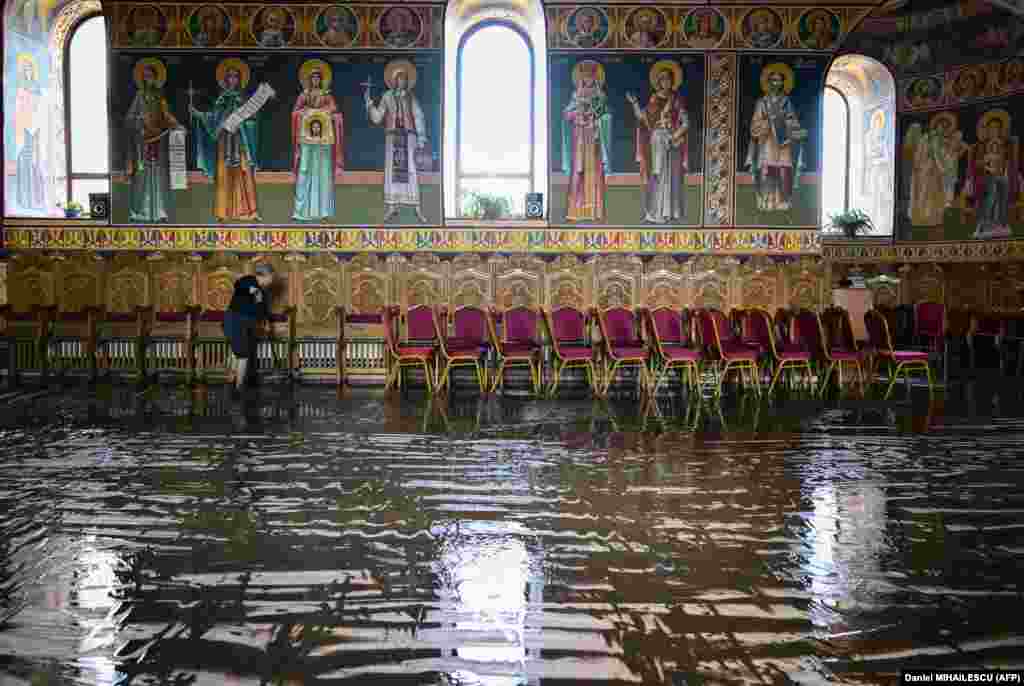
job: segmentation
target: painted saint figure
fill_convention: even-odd
[[[385,222],[399,214],[401,205],[413,208],[420,222],[427,222],[421,211],[418,175],[417,152],[426,150],[427,136],[424,113],[413,92],[416,82],[417,74],[415,66],[407,60],[394,60],[385,67],[384,79],[388,89],[382,96],[378,104],[374,104],[368,84],[364,93],[364,101],[367,113],[373,124],[385,126],[385,159],[384,202],[386,207]]]
[[[943,222],[945,209],[953,205],[958,177],[959,160],[967,150],[954,113],[942,112],[933,116],[925,133],[918,128],[907,132],[913,164],[910,185],[909,212],[912,226],[937,226]]]
[[[607,176],[611,168],[611,115],[604,90],[605,73],[602,65],[592,60],[583,60],[573,68],[574,93],[563,112],[562,133],[562,159],[563,171],[569,178],[566,219],[570,221],[599,221],[605,219],[604,200]]]
[[[630,92],[626,97],[632,106],[637,119],[636,140],[636,159],[640,166],[644,187],[644,221],[659,224],[677,222],[685,218],[685,178],[688,168],[688,142],[689,118],[683,97],[677,92],[683,81],[682,69],[675,61],[663,60],[654,65],[649,78],[654,89],[644,110]]]
[[[335,211],[335,178],[344,168],[343,147],[344,137],[343,118],[329,89],[332,78],[331,66],[320,60],[309,60],[300,67],[299,77],[304,89],[298,98],[292,111],[291,130],[293,149],[293,169],[296,179],[293,219],[304,221],[314,221],[333,216]]]
[[[283,47],[288,43],[284,30],[287,20],[284,10],[276,7],[270,7],[265,12],[263,20],[266,27],[260,33],[259,38],[259,42],[261,46],[270,48]]]
[[[1019,145],[1017,137],[1010,135],[1010,115],[1002,108],[987,111],[981,118],[977,126],[978,142],[968,160],[968,177],[965,193],[978,214],[974,238],[988,238],[1009,237],[1010,208],[1016,204],[1022,181],[1019,165]]]
[[[891,226],[892,179],[885,112],[877,109],[870,119],[870,127],[865,136],[864,154],[865,156],[863,172],[862,195],[869,199],[869,213],[873,219],[876,228],[881,232],[888,232]]]
[[[756,102],[750,125],[750,140],[745,164],[752,171],[756,188],[758,209],[762,211],[786,211],[791,209],[793,192],[799,183],[799,176],[803,168],[802,147],[808,133],[801,125],[789,95],[794,85],[794,75],[792,69],[784,63],[772,63],[763,68],[761,74],[761,87],[764,94]]]
[[[16,58],[17,76],[15,95],[14,119],[15,127],[16,172],[13,185],[14,203],[21,211],[44,212],[47,206],[45,178],[42,169],[42,154],[40,137],[45,128],[39,126],[38,118],[42,97],[35,58],[29,53],[19,53]]]
[[[169,134],[172,130],[184,128],[171,113],[162,91],[166,78],[166,68],[160,60],[146,57],[135,64],[134,73],[137,91],[126,117],[126,126],[129,142],[126,172],[130,180],[129,220],[133,222],[152,223],[168,221],[169,191],[170,180],[169,167]]]
[[[236,58],[227,58],[217,66],[217,80],[222,90],[209,112],[202,112],[190,106],[190,112],[196,125],[194,132],[197,167],[214,181],[214,216],[218,221],[231,220],[260,221],[256,202],[255,173],[258,167],[258,122],[251,116],[246,118],[233,133],[224,126],[229,117],[247,101],[244,90],[249,81],[250,73],[248,65]]]

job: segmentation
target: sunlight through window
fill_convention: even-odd
[[[826,86],[824,96],[824,135],[823,170],[822,226],[828,225],[830,215],[840,213],[847,209],[849,158],[848,131],[848,123],[849,113],[847,104],[843,96],[834,88]]]
[[[504,202],[504,207],[486,218],[521,217],[525,210],[525,195],[532,187],[532,57],[528,43],[518,32],[506,25],[483,25],[466,38],[459,55],[458,191],[459,215],[472,216],[483,211],[478,199],[486,198]]]
[[[106,27],[104,17],[97,16],[85,20],[73,34],[68,53],[68,101],[70,125],[70,157],[71,199],[88,208],[88,193],[109,192],[109,145],[107,99],[107,70]]]

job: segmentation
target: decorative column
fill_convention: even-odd
[[[710,53],[708,57],[708,73],[706,81],[706,90],[704,164],[704,224],[710,227],[731,225],[734,220],[734,201],[737,92],[737,55],[733,53]]]

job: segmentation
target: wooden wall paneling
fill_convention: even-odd
[[[236,254],[228,253],[218,253],[202,261],[199,266],[200,274],[200,304],[204,309],[215,310],[226,310],[230,303],[234,288],[234,282],[246,272],[246,266]]]
[[[521,306],[540,307],[546,303],[544,286],[547,265],[540,257],[527,255],[513,255],[507,258],[496,259],[493,264],[495,278],[496,306],[503,309]]]
[[[808,259],[798,259],[787,263],[783,266],[785,293],[781,306],[793,309],[816,309],[831,301],[831,291],[834,284],[826,281],[828,277],[820,260]],[[831,274],[831,280],[837,281],[845,276],[845,272]]]
[[[448,289],[450,264],[442,261],[437,254],[416,253],[398,263],[398,282],[400,301],[403,310],[414,305],[443,305],[448,303]]]
[[[693,285],[693,299],[692,306],[699,308],[714,308],[727,313],[736,303],[733,293],[739,260],[731,257],[700,256],[691,260],[688,265]]]
[[[139,307],[149,306],[152,302],[150,264],[139,255],[130,253],[115,255],[110,261],[105,282],[103,303],[109,313],[132,313]]]
[[[782,290],[781,285],[781,270],[773,259],[763,256],[755,256],[741,264],[738,270],[738,306],[744,308],[759,308],[773,313],[778,306],[779,296]]]
[[[335,336],[337,331],[336,308],[345,304],[342,287],[345,282],[344,267],[334,256],[318,254],[310,256],[302,256],[304,261],[294,260],[293,292],[297,309],[297,331],[299,336]]]
[[[397,298],[392,298],[390,291],[389,264],[378,255],[370,253],[359,253],[344,265],[342,299],[347,312],[355,314],[378,314],[384,305],[398,303]]]
[[[147,256],[150,268],[153,297],[151,303],[157,312],[180,312],[193,305],[201,305],[201,299],[199,295],[199,271],[200,259],[194,256],[155,253]]]
[[[573,255],[561,255],[547,266],[544,282],[544,288],[546,300],[545,306],[551,309],[568,306],[584,309],[594,304],[590,296],[593,290],[593,262],[588,263]]]
[[[11,279],[8,290],[11,303],[16,311],[28,311],[34,306],[49,306],[55,303],[56,287],[54,260],[37,253],[22,253],[13,255],[10,273]]]
[[[493,277],[490,265],[485,257],[474,253],[465,253],[456,256],[451,262],[448,269],[450,280],[446,290],[450,293],[449,309],[453,310],[460,307],[469,306],[488,308],[494,304],[494,294]]]
[[[934,264],[915,265],[907,271],[908,300],[911,304],[924,301],[946,303],[946,274],[941,265]]]
[[[657,255],[645,265],[643,275],[641,304],[648,308],[669,307],[676,309],[682,308],[687,303],[685,291],[686,280],[683,274],[683,267],[674,257],[666,255]]]
[[[595,298],[595,305],[602,310],[611,307],[636,307],[640,302],[642,289],[644,265],[638,255],[620,255],[614,254],[599,256],[594,260]]]
[[[107,263],[99,254],[90,252],[77,252],[69,254],[56,255],[57,291],[56,303],[60,311],[79,312],[88,307],[100,306],[104,299],[104,279]]]

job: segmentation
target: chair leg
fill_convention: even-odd
[[[885,399],[889,398],[900,373],[901,372],[906,376],[906,371],[903,363],[899,363],[892,369],[890,381],[888,385],[886,393],[884,397]]]
[[[496,392],[499,386],[503,389],[503,375],[506,362],[503,357],[499,362],[491,388],[491,392]]]

